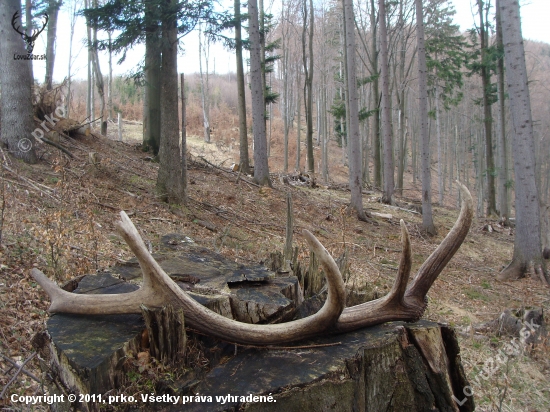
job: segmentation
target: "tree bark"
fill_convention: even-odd
[[[478,0],[478,9],[480,20],[481,66],[481,72],[483,92],[484,123],[485,131],[486,164],[487,186],[487,216],[497,215],[496,206],[495,183],[495,169],[492,138],[492,114],[490,98],[491,86],[491,76],[488,64],[487,50],[488,46],[488,29],[484,17],[484,9],[483,0]]]
[[[209,122],[210,118],[209,113],[210,104],[209,89],[209,71],[208,67],[209,55],[209,42],[207,39],[205,48],[202,44],[203,34],[201,25],[199,25],[199,67],[201,83],[201,98],[203,113],[203,118],[204,140],[206,143],[210,143],[210,126]],[[202,63],[203,54],[204,54],[206,65],[206,76],[204,73]]]
[[[538,190],[536,186],[535,165],[535,148],[528,82],[525,61],[524,45],[521,31],[520,12],[518,0],[501,0],[499,5],[501,17],[504,49],[505,53],[506,78],[510,101],[510,112],[514,129],[512,142],[514,161],[515,186],[516,230],[512,262],[497,276],[501,280],[521,277],[532,263],[536,269],[544,269],[542,257],[540,229],[540,211]],[[548,282],[548,276],[545,272],[546,282]]]
[[[436,132],[437,147],[438,175],[438,190],[439,206],[443,206],[444,190],[444,173],[442,168],[443,166],[442,145],[440,113],[439,105],[440,101],[439,90],[439,86],[436,79],[436,84],[434,85],[435,91],[435,110]]]
[[[148,308],[142,304],[142,315],[144,319],[148,337],[150,354],[165,365],[178,363],[185,357],[187,338],[185,328],[184,313],[182,308],[174,308],[170,305],[160,308]]]
[[[245,83],[243,62],[242,49],[243,51],[242,40],[242,30],[240,8],[241,7],[240,0],[234,0],[235,28],[236,65],[237,79],[238,99],[239,133],[239,156],[241,172],[247,174],[250,172],[250,167],[248,147],[247,127],[246,116]]]
[[[101,134],[106,137],[107,131],[107,120],[106,109],[105,90],[103,76],[100,67],[98,53],[97,30],[95,27],[93,30],[93,43],[91,47],[93,68],[95,76],[95,81],[98,92],[100,99],[100,111],[101,115],[100,126]],[[98,8],[98,0],[92,0],[93,7]]]
[[[268,163],[265,115],[265,107],[264,90],[262,90],[262,75],[260,38],[257,0],[248,0],[249,22],[250,54],[250,67],[253,123],[254,145],[254,181],[258,184],[271,186]]]
[[[313,137],[313,44],[314,22],[314,12],[312,0],[309,1],[309,14],[307,0],[303,0],[303,21],[302,44],[303,61],[305,81],[304,86],[304,99],[306,123],[306,138],[307,160],[307,171],[314,172]],[[308,26],[308,13],[309,15],[308,50],[306,55],[306,33]]]
[[[182,72],[180,75],[180,81],[181,115],[181,178],[183,194],[184,203],[186,204],[188,199],[187,194],[187,152],[186,129],[187,125],[186,116],[186,107],[185,86],[185,82],[184,75]]]
[[[58,15],[59,10],[62,4],[62,1],[50,0],[48,7],[48,27],[47,32],[46,55],[46,69],[45,80],[46,90],[51,90],[52,88],[53,75],[55,59],[56,38]]]
[[[88,122],[92,122],[94,114],[93,101],[93,76],[92,61],[93,59],[91,49],[92,48],[88,47],[87,54],[87,75],[86,114]],[[92,40],[92,36],[90,24],[86,20],[87,30],[87,37],[88,45],[90,45]],[[84,7],[87,8],[91,5],[89,0],[84,0]],[[89,131],[92,123],[86,124],[86,129]]]
[[[418,106],[420,125],[422,184],[422,229],[431,235],[436,235],[436,229],[433,222],[431,198],[431,176],[430,153],[430,147],[428,125],[427,78],[427,71],[424,29],[422,0],[415,0],[416,4],[417,27],[418,57],[418,66],[419,76],[418,80],[419,88],[419,102]]]
[[[158,155],[161,142],[161,79],[160,75],[161,69],[161,44],[159,36],[160,29],[159,24],[158,5],[154,6],[153,2],[146,2],[145,5],[145,65],[145,81],[144,114],[143,124],[144,128],[143,141],[143,147],[144,151],[151,150],[154,156]]]
[[[0,141],[13,156],[27,163],[36,163],[37,159],[31,135],[34,127],[31,90],[32,81],[30,67],[27,60],[14,60],[14,55],[27,55],[21,36],[12,28],[10,23],[15,10],[21,15],[21,5],[19,0],[5,0],[0,3],[0,35],[2,39],[0,43],[0,82],[2,90],[0,96],[0,117],[1,121],[0,136]]]
[[[372,98],[373,106],[376,111],[373,117],[373,155],[374,185],[380,189],[382,184],[381,163],[381,147],[380,124],[380,110],[379,78],[378,76],[379,72],[378,61],[377,30],[374,0],[371,0],[371,6],[370,21],[372,34],[371,41],[372,49],[371,70],[375,77],[372,83]]]
[[[177,6],[177,0],[166,0],[163,4],[163,15],[171,18],[164,17],[162,21],[162,54],[161,77],[161,141],[159,153],[159,170],[157,180],[157,190],[162,199],[168,203],[181,204],[185,202],[185,194],[182,179],[182,157],[180,145],[178,105],[178,87],[177,58],[178,42],[176,20],[176,15],[173,11]]]
[[[32,0],[25,0],[25,12],[26,16],[25,18],[26,24],[26,28],[25,32],[29,37],[32,36],[33,27],[32,16],[32,9],[33,5]],[[31,77],[34,80],[32,60],[29,60],[28,63],[30,67],[30,71]]]
[[[297,71],[297,100],[296,104],[297,116],[297,129],[296,152],[296,169],[299,173],[301,170],[301,113],[300,90],[301,76],[301,72],[298,66]]]
[[[500,219],[507,225],[509,225],[510,209],[509,182],[508,151],[508,144],[506,136],[505,92],[504,91],[505,82],[504,63],[503,57],[497,61],[497,73],[498,81],[497,85],[498,91],[498,119],[497,132],[500,149],[499,164],[499,205]],[[502,25],[500,15],[499,0],[496,0],[496,28],[497,48],[503,50],[502,29]]]
[[[348,101],[349,115],[348,141],[349,151],[349,182],[351,194],[351,201],[350,206],[356,213],[359,220],[367,220],[367,216],[363,208],[362,195],[361,150],[360,144],[359,123],[357,85],[355,54],[355,29],[353,5],[352,0],[343,0],[343,10],[345,33],[346,67],[347,92],[346,95]]]
[[[382,202],[388,204],[393,204],[394,182],[393,142],[390,106],[391,104],[391,97],[389,91],[389,75],[388,52],[388,40],[386,22],[385,0],[379,0],[380,47],[380,55],[382,86],[382,100],[381,107],[382,129],[384,140],[384,184]]]

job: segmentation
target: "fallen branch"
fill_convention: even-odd
[[[199,158],[209,165],[215,168],[231,175],[236,176],[236,173],[231,171],[226,170],[216,165],[215,165],[204,158],[205,157],[200,156]],[[239,179],[248,184],[256,187],[260,188],[263,187],[255,183],[241,177]]]
[[[36,351],[30,357],[26,359],[23,363],[18,369],[14,375],[11,379],[6,385],[3,390],[0,394],[0,399],[3,399],[6,392],[9,387],[16,379],[18,375],[22,372],[25,365],[37,355]]]
[[[20,371],[28,376],[32,379],[39,383],[41,383],[40,379],[30,372],[25,369],[23,369]],[[4,360],[12,365],[12,367],[19,367],[19,365],[14,361],[10,358],[2,354],[0,354],[0,358],[1,356]]]
[[[60,150],[64,153],[68,155],[69,157],[74,159],[75,157],[71,152],[62,146],[46,138],[42,137],[41,140],[42,141]]]
[[[387,207],[404,211],[415,214],[421,215],[422,214],[416,211],[404,208],[403,208],[396,206],[388,205],[384,205]]]

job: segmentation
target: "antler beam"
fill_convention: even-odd
[[[149,253],[142,239],[126,213],[120,212],[121,221],[117,222],[117,228],[137,258],[143,273],[143,283],[141,288],[134,292],[122,294],[101,294],[95,295],[75,294],[62,290],[39,270],[33,268],[30,273],[45,290],[51,299],[50,312],[59,312],[81,314],[108,314],[141,313],[140,304],[152,307],[158,307],[168,304],[183,308],[188,325],[207,334],[229,341],[246,344],[277,344],[301,339],[317,335],[336,323],[345,306],[345,288],[341,275],[335,262],[318,240],[308,231],[303,232],[311,248],[318,257],[326,273],[328,288],[328,297],[323,307],[315,314],[306,318],[282,324],[254,325],[228,319],[206,308],[186,294],[164,271]]]
[[[460,214],[454,226],[442,242],[419,269],[411,284],[407,286],[411,268],[411,249],[409,235],[405,225],[401,219],[402,241],[402,253],[397,277],[389,294],[382,298],[345,309],[345,290],[341,275],[335,262],[318,240],[307,229],[303,232],[313,252],[317,255],[326,274],[328,287],[327,301],[319,312],[307,318],[281,324],[265,325],[253,325],[228,319],[206,308],[187,295],[163,270],[148,251],[136,228],[125,213],[121,212],[121,220],[117,224],[117,228],[137,258],[143,273],[143,286],[138,290],[132,293],[108,295],[86,295],[70,293],[61,289],[37,269],[32,269],[31,274],[46,291],[52,302],[49,311],[82,314],[106,314],[141,313],[140,304],[155,307],[170,304],[184,308],[187,325],[208,334],[228,341],[246,344],[275,344],[293,341],[331,332],[345,332],[390,321],[416,321],[421,317],[427,305],[426,295],[433,283],[465,239],[473,218],[473,200],[467,188],[457,181],[462,197],[462,204]]]

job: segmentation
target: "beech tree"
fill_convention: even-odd
[[[512,140],[515,180],[515,194],[516,228],[512,261],[497,277],[501,280],[521,278],[531,265],[544,282],[549,283],[549,279],[542,256],[542,246],[540,228],[540,210],[538,189],[536,185],[535,152],[535,144],[525,57],[524,45],[521,31],[520,8],[518,0],[499,0],[499,10],[501,19],[506,79],[510,102],[510,111],[513,127]]]
[[[307,168],[308,172],[314,172],[313,134],[313,72],[314,68],[313,61],[313,46],[314,24],[314,19],[315,11],[313,5],[313,1],[309,0],[309,23],[308,20],[308,9],[307,0],[303,0],[303,6],[302,10],[303,16],[302,47],[302,51],[304,74],[304,99],[306,123]],[[308,41],[306,42],[306,32],[309,25]],[[308,45],[308,53],[306,53],[306,44]]]
[[[491,80],[491,66],[493,63],[489,51],[489,35],[487,14],[490,6],[490,1],[477,0],[479,18],[480,20],[479,34],[480,40],[480,63],[479,68],[482,84],[484,117],[483,119],[485,131],[485,147],[486,163],[487,185],[487,216],[497,215],[496,206],[495,178],[496,172],[493,152],[492,133],[492,123],[493,123],[491,106],[494,101]]]
[[[436,229],[433,222],[431,198],[431,180],[430,149],[428,125],[428,107],[427,72],[426,53],[423,15],[422,0],[416,0],[416,14],[417,18],[418,68],[419,76],[418,80],[419,96],[419,105],[418,105],[420,124],[421,153],[422,173],[422,229],[431,235],[436,235]]]
[[[252,100],[253,133],[254,137],[254,180],[261,185],[271,185],[269,174],[265,120],[265,104],[263,84],[262,79],[261,48],[257,0],[248,0],[249,22],[250,54],[250,77]]]
[[[59,10],[62,4],[62,0],[49,0],[48,4],[47,13],[49,18],[48,21],[47,32],[46,55],[46,67],[45,82],[47,91],[52,89],[53,74],[55,59],[56,36]]]
[[[343,0],[343,6],[345,37],[347,85],[347,91],[346,96],[348,100],[349,122],[348,136],[349,154],[349,182],[351,194],[351,208],[355,210],[357,215],[358,219],[366,221],[367,216],[363,208],[362,197],[361,148],[360,149],[359,116],[357,90],[357,84],[355,51],[355,29],[353,5],[352,0]]]
[[[382,86],[382,97],[381,110],[382,130],[383,138],[384,178],[382,202],[388,204],[393,204],[394,182],[393,142],[393,136],[391,120],[391,97],[389,91],[389,80],[388,45],[388,37],[387,33],[385,0],[379,0],[379,17],[380,39],[380,62]]]
[[[234,19],[235,41],[236,64],[238,99],[239,132],[240,156],[240,171],[248,175],[250,169],[248,147],[247,125],[246,116],[245,82],[244,74],[243,59],[242,20],[240,12],[241,5],[240,0],[234,0]]]

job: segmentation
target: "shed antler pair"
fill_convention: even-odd
[[[138,290],[130,293],[120,294],[87,295],[70,293],[61,289],[38,269],[32,269],[31,274],[45,290],[51,299],[49,311],[80,314],[108,314],[141,313],[140,304],[157,307],[169,304],[183,308],[188,325],[207,334],[229,341],[245,344],[277,344],[312,337],[324,333],[349,331],[390,321],[415,321],[421,317],[427,305],[426,294],[437,277],[458,249],[467,235],[473,216],[473,201],[468,189],[458,182],[462,197],[462,207],[457,221],[447,236],[420,268],[411,284],[407,286],[411,267],[411,252],[409,236],[405,223],[401,220],[403,250],[396,280],[389,294],[382,298],[345,309],[345,288],[339,269],[330,255],[317,239],[307,229],[303,232],[313,252],[317,255],[326,274],[328,287],[328,297],[323,307],[315,314],[303,319],[280,324],[261,325],[244,323],[226,318],[206,308],[187,295],[163,270],[150,254],[134,225],[125,213],[121,211],[121,219],[116,226],[138,260],[143,273],[143,286]]]

